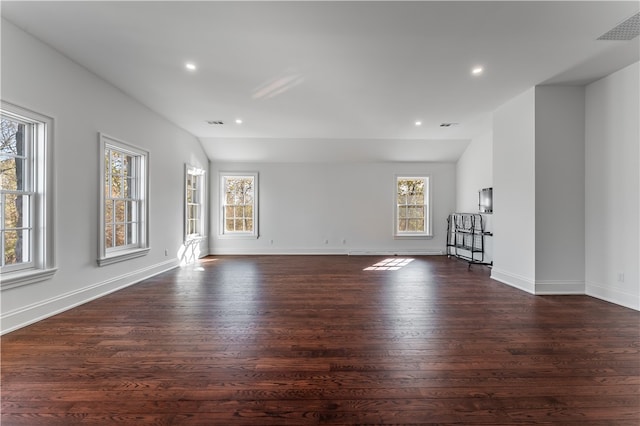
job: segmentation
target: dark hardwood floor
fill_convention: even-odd
[[[640,313],[585,296],[535,297],[489,279],[489,269],[444,257],[418,257],[400,270],[362,270],[384,257],[313,256],[207,257],[200,265],[172,271],[2,337],[2,425],[233,425],[380,424],[471,424],[638,425],[640,421]]]

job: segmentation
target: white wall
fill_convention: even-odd
[[[586,252],[586,291],[589,295],[640,310],[640,292],[639,269],[640,258],[639,235],[640,211],[639,207],[640,181],[639,125],[640,71],[639,63],[635,63],[609,76],[589,85],[586,90]]]
[[[490,130],[473,139],[456,164],[456,212],[478,212],[478,205],[479,199],[478,191],[483,188],[493,187],[493,135]],[[490,263],[493,259],[493,236],[484,236],[484,262]],[[482,214],[485,232],[493,232],[493,214]]]
[[[455,163],[390,163],[212,163],[210,169],[210,183],[212,190],[210,252],[218,254],[303,253],[341,254],[346,253],[444,253],[446,246],[446,217],[455,208]],[[260,238],[251,240],[231,240],[218,238],[219,227],[218,172],[259,172],[259,228]],[[395,174],[426,174],[431,176],[433,196],[433,225],[434,235],[433,239],[403,240],[393,238],[393,217]]]
[[[587,294],[640,310],[639,258],[640,186],[640,123],[640,71],[638,62],[586,87],[539,86],[513,99],[494,113],[494,222],[495,238],[493,278],[536,294]]]
[[[6,332],[135,282],[143,278],[177,265],[176,255],[183,240],[183,204],[184,164],[189,163],[207,169],[208,161],[197,139],[168,122],[96,76],[25,33],[10,23],[2,20],[2,99],[17,105],[54,118],[54,144],[56,261],[58,270],[53,279],[39,283],[6,290],[1,293],[2,331]],[[98,240],[99,178],[97,171],[99,157],[98,132],[103,132],[150,151],[150,253],[143,257],[103,267],[97,267]]]
[[[488,188],[493,186],[493,133],[490,131],[473,139],[456,164],[456,211],[461,212],[478,212],[478,191],[483,188]]]
[[[563,293],[584,294],[585,278],[584,248],[585,164],[584,131],[585,127],[584,88],[576,86],[537,86],[535,90],[535,270],[536,294]]]
[[[535,292],[535,89],[532,88],[506,103],[494,112],[493,143],[493,202],[494,206],[493,221],[494,237],[492,278],[532,293]]]

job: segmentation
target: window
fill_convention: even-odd
[[[204,187],[205,179],[205,171],[191,166],[186,165],[185,188],[185,240],[200,238],[204,236],[203,219],[203,210],[205,191]]]
[[[51,277],[55,271],[53,251],[53,227],[52,218],[53,206],[52,149],[53,119],[4,102],[0,110],[1,135],[0,148],[0,246],[2,253],[0,261],[1,280],[3,289],[40,281]]]
[[[102,177],[101,192],[101,206],[100,247],[98,262],[100,266],[144,255],[148,252],[147,227],[148,222],[147,209],[147,187],[148,153],[119,140],[100,133],[100,139],[102,158],[100,172]]]
[[[258,225],[257,221],[258,215],[258,177],[257,173],[222,173],[220,176],[221,188],[220,192],[221,196],[221,236],[232,237],[241,237],[258,238]]]
[[[430,216],[430,188],[428,176],[398,176],[396,179],[396,197],[395,220],[395,233],[396,237],[423,237],[431,235]]]

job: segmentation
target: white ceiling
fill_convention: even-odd
[[[490,129],[490,113],[506,101],[536,84],[585,84],[640,59],[638,36],[632,41],[596,41],[598,37],[639,11],[639,1],[499,2],[418,2],[345,2],[216,2],[212,1],[76,2],[42,2],[2,1],[2,16],[45,42],[199,138],[211,160],[256,161],[456,161],[472,137]],[[469,71],[478,64],[485,67],[484,75],[473,77]],[[188,60],[198,65],[195,73],[184,69]],[[207,120],[222,120],[225,125],[209,125]],[[448,128],[439,127],[442,122],[460,123]]]

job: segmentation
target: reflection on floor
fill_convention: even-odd
[[[412,258],[388,258],[384,260],[377,263],[372,266],[362,269],[366,271],[375,270],[398,270],[407,265],[415,259]]]

